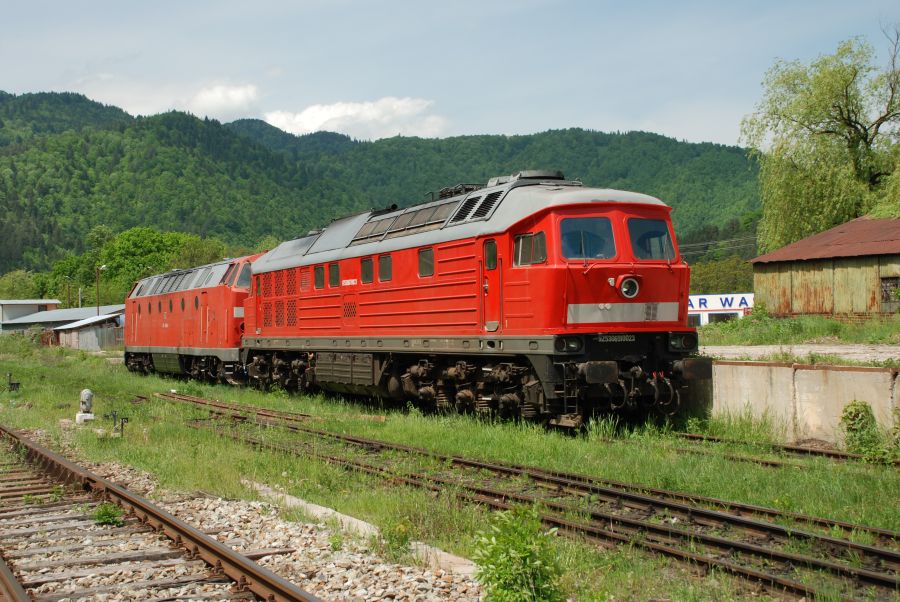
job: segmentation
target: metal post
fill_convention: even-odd
[[[108,267],[104,264],[105,265],[98,266],[95,271],[96,275],[96,298],[97,316],[101,315],[100,314],[100,272]]]

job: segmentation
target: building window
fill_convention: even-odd
[[[314,288],[319,289],[324,288],[324,266],[316,266],[314,269]]]
[[[392,256],[388,255],[383,255],[378,257],[378,277],[380,282],[386,282],[392,280]]]
[[[521,234],[515,238],[514,259],[514,265],[519,266],[524,266],[546,262],[546,243],[544,232]]]
[[[369,258],[363,258],[361,261],[361,277],[362,283],[369,283],[373,282],[374,274],[374,269],[373,260],[370,256]]]
[[[418,250],[418,275],[421,277],[426,277],[434,275],[434,250],[431,248],[427,248]]]
[[[884,302],[900,302],[900,277],[888,277],[884,278],[881,278],[881,300]]]
[[[329,285],[331,288],[340,286],[340,272],[338,263],[329,264]]]
[[[485,267],[488,271],[496,269],[497,265],[497,246],[495,240],[491,239],[484,243],[484,253]]]
[[[881,308],[881,312],[886,313],[893,313],[900,310],[900,277],[887,277],[881,279],[881,297],[882,301]]]

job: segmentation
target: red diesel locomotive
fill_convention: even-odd
[[[240,360],[241,337],[244,329],[243,303],[249,292],[251,280],[251,261],[261,256],[255,255],[149,277],[136,283],[126,300],[125,359],[127,367],[133,371],[187,374],[195,378],[234,380],[232,372]],[[238,377],[244,373],[239,369]]]
[[[414,402],[425,409],[472,411],[546,420],[554,424],[577,426],[594,410],[642,406],[672,411],[678,406],[679,392],[690,379],[710,377],[709,360],[688,357],[697,350],[696,331],[686,325],[690,270],[678,254],[667,205],[644,194],[586,187],[555,172],[523,172],[490,180],[486,186],[464,185],[442,191],[438,200],[407,208],[368,212],[336,220],[323,230],[284,243],[260,257],[235,260],[233,266],[253,265],[250,290],[240,306],[239,293],[221,298],[220,315],[235,316],[243,309],[244,336],[228,355],[204,345],[159,348],[145,342],[160,326],[139,326],[143,318],[132,314],[154,291],[143,289],[154,277],[137,284],[129,299],[126,330],[143,333],[127,338],[126,357],[129,367],[196,374],[294,390],[321,389]],[[198,333],[197,321],[186,313],[184,327]],[[223,277],[217,286],[236,291]],[[237,341],[224,337],[220,349]],[[193,292],[178,286],[180,294]]]

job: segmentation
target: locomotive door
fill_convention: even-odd
[[[209,311],[208,292],[201,292],[200,297],[200,314],[199,318],[200,326],[200,343],[205,344],[208,340],[209,326],[208,322],[209,318]]]
[[[490,239],[483,242],[482,267],[483,325],[486,332],[495,332],[500,329],[502,309],[502,285],[501,272],[496,240]]]

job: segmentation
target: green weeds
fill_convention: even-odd
[[[95,509],[92,516],[93,520],[99,525],[106,525],[120,527],[124,525],[124,510],[115,503],[105,502],[98,505]]]
[[[476,577],[486,589],[486,599],[491,602],[564,601],[566,597],[560,586],[562,569],[556,557],[552,543],[556,529],[544,531],[537,509],[532,507],[516,506],[513,510],[495,513],[488,530],[479,533],[473,558],[477,564]]]

